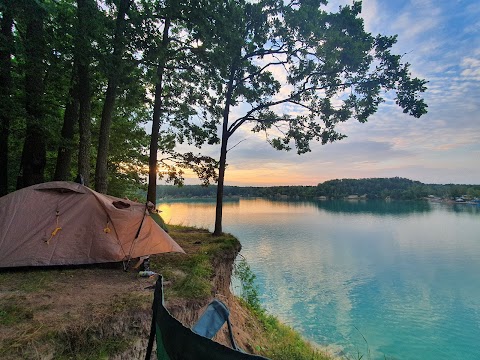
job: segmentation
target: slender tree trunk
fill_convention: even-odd
[[[71,161],[74,145],[73,141],[75,124],[77,123],[78,119],[79,105],[78,96],[76,88],[76,71],[74,66],[72,77],[72,80],[66,105],[61,133],[62,142],[58,150],[57,159],[54,177],[54,180],[71,180],[70,168],[71,166]]]
[[[90,46],[88,26],[89,25],[91,13],[90,8],[95,5],[89,0],[77,0],[77,8],[78,26],[75,53],[78,75],[79,116],[79,132],[80,138],[78,156],[78,174],[83,175],[84,183],[88,187],[90,176],[90,158],[91,136],[91,90],[89,69],[90,65]]]
[[[119,81],[122,71],[122,57],[124,50],[124,41],[125,17],[132,0],[120,0],[116,21],[116,25],[114,39],[114,48],[109,67],[108,85],[102,113],[102,117],[100,129],[95,176],[95,190],[101,193],[107,193],[108,182],[107,171],[107,163],[109,143],[109,137],[115,103],[116,93]]]
[[[44,63],[45,53],[45,44],[43,23],[44,11],[35,0],[30,0],[25,3],[25,11],[28,17],[25,40],[26,68],[25,72],[26,124],[26,134],[22,156],[23,174],[22,181],[20,185],[24,187],[43,182],[44,180],[44,171],[46,164],[46,149],[44,123],[44,111],[43,107],[44,95],[44,83],[43,81],[45,69]]]
[[[227,128],[228,124],[228,116],[227,105],[224,112],[223,125],[221,147],[221,151],[219,165],[219,173],[217,189],[216,205],[216,209],[215,226],[213,235],[218,236],[222,235],[222,228],[223,206],[224,181],[226,164],[227,147],[228,141],[228,132]]]
[[[10,128],[12,107],[12,95],[11,56],[13,52],[13,35],[12,31],[13,21],[13,17],[11,11],[11,5],[10,1],[4,1],[4,8],[1,9],[3,13],[0,25],[0,196],[5,196],[8,192],[8,175],[9,171],[8,164],[8,144]]]
[[[236,68],[235,64],[232,64],[230,76],[228,84],[224,110],[223,115],[222,137],[219,167],[219,174],[217,190],[215,225],[213,236],[220,236],[222,233],[223,201],[224,185],[224,181],[226,165],[226,160],[228,140],[231,135],[228,130],[228,125],[230,106],[233,93],[233,87]]]
[[[152,130],[150,146],[149,167],[149,179],[147,195],[147,200],[156,205],[156,188],[157,172],[158,150],[158,142],[162,109],[163,76],[167,59],[167,52],[170,40],[168,34],[170,26],[170,20],[168,17],[165,21],[164,31],[162,41],[162,51],[157,70],[157,81],[155,89],[154,111],[153,113]]]

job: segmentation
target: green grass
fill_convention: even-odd
[[[32,359],[40,358],[38,354],[54,354],[54,358],[63,360],[70,359],[80,360],[95,359],[108,359],[112,355],[129,349],[136,339],[134,335],[128,333],[113,337],[105,334],[103,330],[113,320],[126,316],[134,311],[144,309],[150,309],[153,296],[152,292],[127,292],[112,296],[105,301],[94,304],[79,302],[85,309],[78,312],[82,315],[58,312],[60,317],[55,318],[55,323],[47,322],[40,322],[37,318],[45,310],[55,310],[54,304],[39,304],[31,301],[30,296],[39,296],[35,293],[48,293],[50,297],[55,295],[55,286],[64,285],[63,281],[80,275],[85,269],[67,269],[69,270],[29,271],[4,272],[0,274],[0,289],[12,294],[0,296],[0,325],[5,336],[0,343],[0,359]],[[88,270],[89,272],[102,271],[103,270]]]
[[[315,348],[301,337],[298,333],[291,328],[281,323],[274,317],[263,312],[257,312],[257,317],[260,322],[264,326],[267,338],[267,343],[262,350],[262,351],[266,356],[276,360],[327,360],[332,358],[319,350]]]
[[[5,326],[16,324],[33,319],[33,313],[32,309],[26,307],[21,305],[22,303],[20,298],[16,296],[13,296],[1,299],[0,304],[0,324]]]
[[[227,234],[217,237],[213,237],[207,230],[198,228],[169,225],[170,235],[185,248],[186,254],[165,254],[151,257],[151,268],[164,276],[165,281],[172,281],[173,285],[166,288],[166,293],[167,297],[178,297],[186,299],[204,299],[211,296],[212,288],[211,278],[214,274],[213,263],[214,259],[230,254],[234,254],[234,250],[240,247],[238,240],[234,237]]]
[[[0,358],[37,358],[39,354],[54,354],[55,359],[66,360],[107,359],[113,355],[129,350],[136,339],[135,335],[126,333],[119,336],[107,335],[100,329],[118,316],[126,316],[133,309],[145,309],[151,306],[152,292],[128,293],[114,296],[108,301],[94,305],[84,304],[89,315],[83,319],[75,316],[64,315],[68,327],[62,329],[39,323],[32,317],[38,309],[22,306],[30,293],[43,292],[54,293],[59,281],[76,276],[78,270],[40,270],[42,271],[10,272],[0,274],[0,289],[7,284],[15,283],[15,289],[23,293],[6,296],[0,300],[0,325],[13,328],[20,325],[19,333],[5,340],[0,348]],[[171,282],[165,289],[167,299],[189,299],[201,301],[211,297],[213,288],[212,279],[215,274],[214,266],[222,261],[229,260],[240,250],[240,242],[228,233],[215,238],[207,230],[187,227],[169,225],[170,235],[185,249],[186,254],[173,253],[151,256],[151,269],[163,275],[166,282]],[[324,360],[329,359],[303,339],[300,335],[265,312],[259,305],[255,282],[255,276],[247,266],[240,269],[248,294],[243,304],[254,315],[250,320],[253,328],[262,330],[261,335],[254,340],[258,343],[252,345],[256,352],[275,360]]]
[[[3,283],[10,283],[15,280],[17,290],[28,293],[37,292],[41,290],[47,290],[49,289],[54,290],[52,286],[53,281],[62,273],[60,271],[52,270],[39,270],[41,271],[37,270],[33,271],[15,272],[17,271],[10,272],[0,273],[0,288]]]
[[[53,335],[52,339],[54,342],[56,350],[56,359],[63,360],[99,360],[108,359],[113,354],[119,353],[128,349],[134,340],[121,336],[109,337],[105,337],[95,329],[91,328],[85,329],[71,329],[58,336],[58,334]]]
[[[216,259],[231,256],[240,250],[240,243],[234,236],[227,234],[214,238],[207,230],[189,227],[169,225],[170,235],[181,244],[189,255],[173,254],[159,257],[153,260],[154,268],[157,272],[162,273],[166,280],[173,280],[174,284],[171,288],[167,288],[167,298],[173,295],[185,298],[201,298],[211,296],[211,278],[213,274],[212,262]],[[263,328],[262,345],[252,345],[257,352],[274,360],[327,360],[331,358],[315,348],[291,328],[282,324],[275,318],[267,314],[260,306],[260,302],[258,298],[258,290],[255,283],[255,276],[245,261],[239,261],[235,268],[235,275],[240,278],[244,292],[245,299],[240,299],[243,304],[254,316]]]
[[[151,294],[127,293],[123,293],[125,294],[113,296],[110,304],[106,306],[103,306],[103,316],[113,316],[117,314],[120,314],[131,309],[138,309],[143,308],[152,301]]]

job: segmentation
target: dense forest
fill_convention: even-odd
[[[182,183],[182,172],[189,167],[206,183],[215,179],[215,160],[196,153],[176,151],[176,144],[187,143],[199,146],[207,142],[216,142],[216,131],[211,131],[209,118],[199,122],[191,121],[199,102],[207,100],[205,81],[211,80],[204,72],[205,68],[200,66],[193,71],[195,64],[203,64],[199,57],[193,54],[195,42],[200,41],[199,28],[206,25],[198,14],[207,8],[190,5],[191,16],[199,19],[196,24],[181,18],[185,8],[157,1],[109,0],[0,0],[0,196],[24,187],[50,180],[74,180],[81,174],[84,184],[100,192],[120,196],[136,193],[139,187],[146,187],[149,174],[153,175],[153,186],[158,176],[176,183]]]
[[[303,199],[325,197],[332,199],[341,199],[353,195],[370,199],[386,199],[384,198],[411,200],[424,198],[431,195],[442,198],[453,198],[465,195],[472,198],[480,196],[480,185],[436,184],[425,184],[420,182],[398,177],[392,178],[343,179],[328,180],[315,186],[288,186],[254,187],[225,186],[224,194],[229,197],[257,197]],[[216,186],[187,185],[180,187],[165,185],[157,185],[157,192],[160,197],[171,198],[212,197],[216,195]]]

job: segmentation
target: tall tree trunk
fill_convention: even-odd
[[[75,53],[78,75],[79,116],[79,132],[80,138],[78,156],[78,174],[83,175],[84,183],[88,187],[90,176],[90,158],[91,136],[91,95],[90,74],[89,74],[91,46],[88,26],[92,15],[90,9],[96,5],[89,0],[77,0],[77,13],[78,23],[77,36],[75,48]]]
[[[116,25],[114,39],[114,48],[111,60],[108,64],[109,68],[108,83],[105,100],[102,112],[96,165],[95,178],[95,190],[101,193],[107,193],[108,182],[107,173],[107,162],[109,143],[109,137],[115,103],[116,93],[120,77],[122,73],[122,56],[125,48],[124,41],[125,17],[132,0],[120,0],[116,21]]]
[[[149,179],[147,195],[147,200],[156,205],[156,184],[157,176],[158,146],[158,142],[160,126],[160,119],[162,111],[162,102],[163,78],[167,57],[168,48],[170,39],[168,34],[170,26],[170,20],[168,17],[165,21],[164,31],[162,39],[162,49],[157,70],[157,81],[155,89],[154,112],[153,111],[152,131],[150,144],[149,169]]]
[[[44,63],[45,53],[45,44],[43,23],[44,15],[44,11],[37,1],[33,0],[25,1],[25,11],[27,19],[27,24],[25,40],[25,47],[26,63],[25,70],[26,126],[26,133],[22,156],[23,175],[20,187],[24,187],[43,182],[44,180],[44,171],[46,164],[46,149],[44,123],[44,111],[43,107],[44,95],[44,85],[43,81],[45,69]]]
[[[236,69],[235,62],[233,62],[230,75],[225,102],[225,106],[223,114],[222,139],[219,166],[219,174],[217,190],[216,207],[215,226],[213,236],[220,236],[222,233],[223,201],[224,185],[224,181],[226,165],[226,160],[228,140],[231,135],[228,130],[228,124],[231,100],[232,100],[234,80]]]
[[[63,124],[61,132],[61,145],[59,146],[55,171],[54,180],[71,180],[70,168],[71,166],[71,160],[74,146],[73,142],[75,125],[78,120],[79,105],[76,81],[76,71],[74,66],[71,84],[64,115]]]
[[[8,174],[9,170],[8,163],[8,144],[10,128],[12,107],[12,95],[11,56],[13,52],[13,36],[12,29],[13,23],[12,6],[11,1],[4,1],[1,9],[2,15],[0,26],[0,196],[5,196],[8,192]]]
[[[219,165],[219,172],[217,190],[216,203],[216,207],[215,226],[213,235],[218,236],[222,235],[222,228],[223,206],[224,181],[226,164],[227,147],[228,141],[228,132],[227,128],[228,124],[228,118],[227,105],[224,111],[223,125],[221,147],[221,151]]]

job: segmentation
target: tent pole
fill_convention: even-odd
[[[148,201],[145,205],[145,211],[138,229],[134,239],[130,248],[126,263],[126,265],[124,260],[123,264],[124,270],[126,272],[129,268],[131,259],[131,255],[135,244],[137,239],[138,239],[142,226],[148,210]]]

